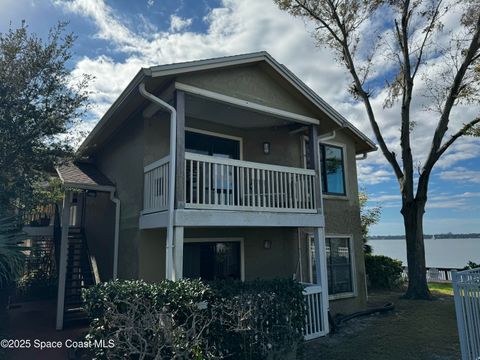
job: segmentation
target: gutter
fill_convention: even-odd
[[[162,108],[170,112],[170,158],[169,187],[168,210],[167,240],[166,243],[166,280],[173,280],[173,244],[174,210],[175,179],[176,159],[176,136],[177,118],[176,109],[164,101],[149,92],[145,89],[145,84],[143,81],[138,88],[141,95],[145,98],[158,105]]]
[[[114,241],[114,247],[113,268],[112,279],[115,280],[118,278],[118,258],[119,240],[119,236],[120,214],[120,210],[121,204],[120,200],[115,195],[115,191],[110,191],[110,200],[115,203],[115,218]]]

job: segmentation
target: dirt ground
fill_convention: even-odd
[[[369,306],[379,306],[387,302],[392,302],[396,305],[394,310],[385,314],[362,317],[353,319],[343,324],[336,333],[322,338],[305,343],[304,354],[304,360],[316,359],[341,360],[353,359],[386,360],[422,359],[429,360],[455,360],[460,359],[460,352],[453,297],[446,292],[434,291],[436,299],[432,301],[406,300],[400,298],[401,292],[381,292],[369,294]]]

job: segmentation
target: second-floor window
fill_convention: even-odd
[[[346,195],[345,176],[344,153],[343,147],[326,144],[319,144],[320,150],[320,164],[322,188],[322,193],[329,195],[337,195],[344,196]],[[310,154],[308,140],[305,140],[305,163],[308,164],[310,160]]]
[[[336,146],[324,144],[320,144],[321,171],[322,179],[322,190],[324,194],[341,195],[346,195],[345,180],[344,163],[343,148]]]

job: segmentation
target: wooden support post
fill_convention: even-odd
[[[175,208],[181,209],[185,208],[185,181],[186,177],[185,172],[185,92],[176,89],[175,96],[175,106],[177,114],[176,144],[176,180],[175,203]]]
[[[174,230],[174,279],[175,281],[179,280],[183,278],[183,259],[184,237],[184,227],[175,227]]]
[[[73,195],[71,190],[65,190],[64,194],[62,214],[61,225],[61,230],[60,253],[58,268],[59,273],[58,280],[57,308],[56,327],[57,330],[63,330],[64,305],[66,280],[67,265],[68,249],[68,238],[70,219],[70,209]]]

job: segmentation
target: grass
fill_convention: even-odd
[[[443,284],[432,284],[431,290],[436,297],[434,301],[409,300],[401,299],[402,292],[381,292],[369,294],[369,306],[380,306],[387,302],[394,302],[395,310],[386,314],[369,316],[357,318],[343,324],[336,334],[308,342],[305,347],[304,359],[324,359],[335,360],[346,359],[397,360],[412,359],[439,360],[460,359],[460,354],[455,315],[453,296],[447,295],[451,288]]]
[[[429,288],[434,294],[441,295],[448,295],[453,296],[453,291],[452,284],[450,283],[429,283]]]

